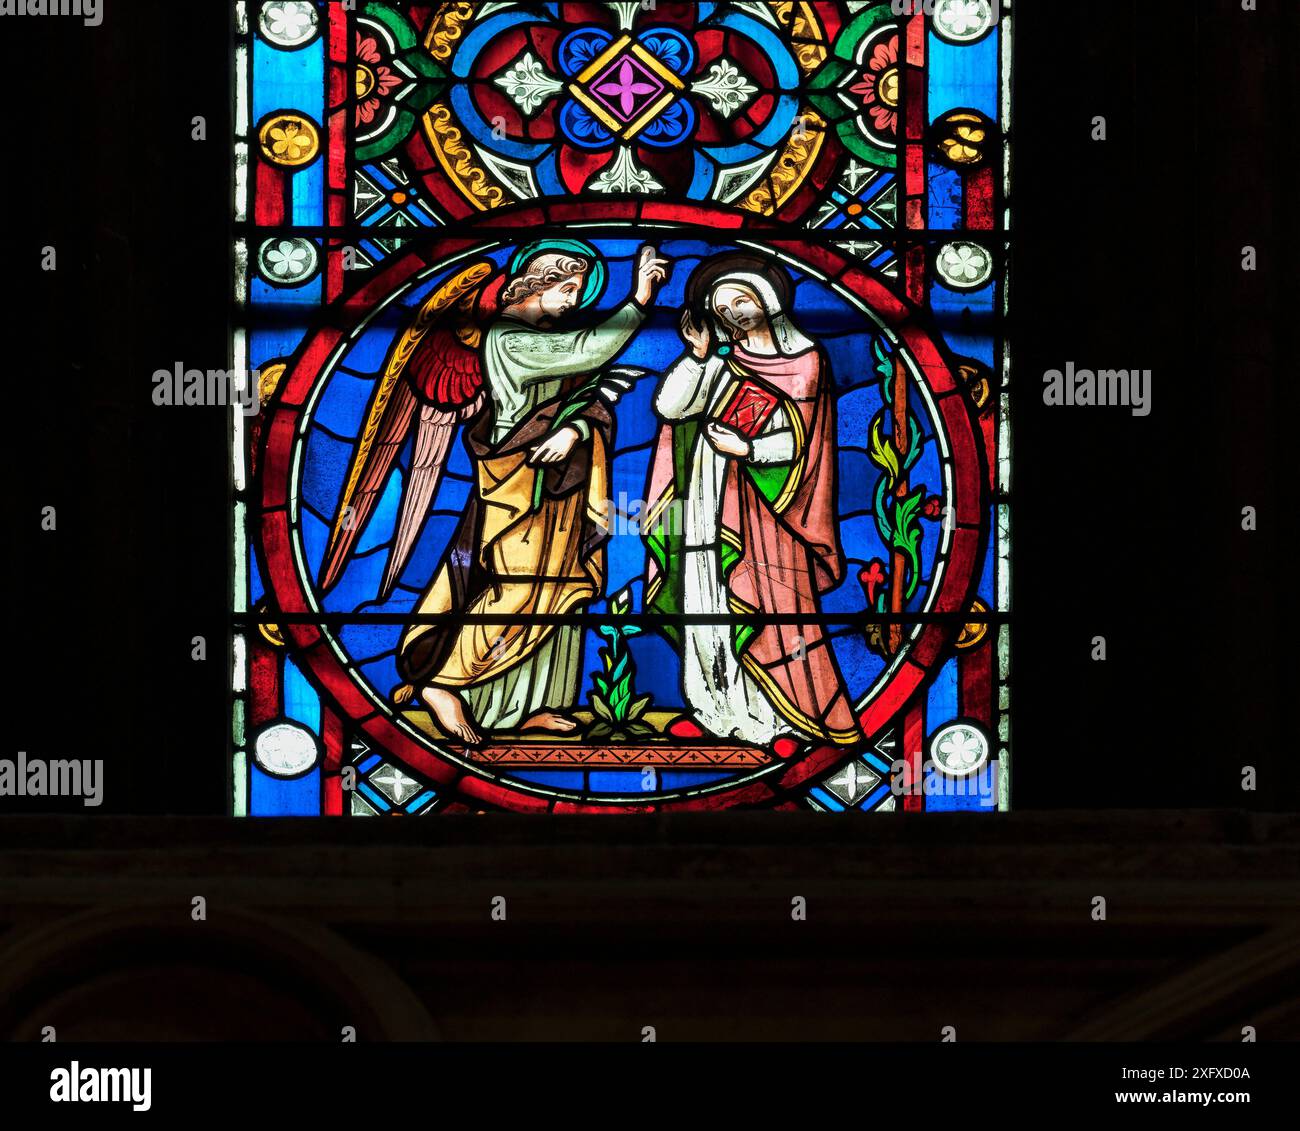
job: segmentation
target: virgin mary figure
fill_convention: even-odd
[[[689,350],[664,376],[654,398],[662,424],[653,460],[642,531],[648,545],[645,608],[664,615],[664,631],[681,651],[684,695],[701,727],[713,735],[766,746],[781,734],[848,745],[863,739],[827,633],[819,621],[819,595],[839,584],[845,569],[836,520],[833,378],[826,355],[790,318],[791,281],[785,271],[756,256],[725,252],[701,263],[688,282],[680,330]]]

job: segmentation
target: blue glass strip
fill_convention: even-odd
[[[943,788],[933,780],[938,773],[932,768],[926,769],[926,786],[925,807],[926,811],[995,811],[997,802],[996,778],[997,764],[989,762],[974,774],[962,779],[948,779],[942,783]],[[954,791],[961,787],[965,792],[960,796]],[[954,790],[949,793],[945,789]]]
[[[932,121],[955,109],[975,109],[996,122],[998,116],[999,32],[995,30],[978,43],[964,45],[949,44],[932,33],[928,36],[929,110]]]
[[[284,665],[284,711],[286,718],[294,720],[309,728],[314,734],[319,735],[320,731],[321,710],[319,698],[315,690],[302,673],[292,658],[286,657]]]
[[[321,812],[320,785],[320,769],[316,768],[299,778],[287,780],[271,776],[255,765],[250,765],[249,814],[253,816],[319,816]]]
[[[307,113],[320,128],[324,115],[324,55],[325,37],[320,37],[306,48],[290,51],[279,50],[259,37],[253,39],[252,115],[255,127],[265,116],[279,111],[294,110]]]
[[[366,798],[372,802],[381,813],[387,812],[391,807],[391,803],[365,782],[359,782],[357,788]]]
[[[873,810],[886,800],[891,791],[888,784],[883,784],[870,794],[859,806],[860,810],[868,811]]]
[[[583,771],[546,771],[512,770],[509,775],[516,779],[540,785],[553,789],[580,792],[585,787],[585,776]]]
[[[291,184],[292,202],[292,223],[302,226],[316,226],[325,224],[324,201],[325,177],[325,163],[318,158],[315,162],[293,175]]]
[[[843,812],[846,808],[841,802],[825,790],[819,787],[815,787],[809,791],[809,795],[825,807],[836,812]]]
[[[927,694],[926,725],[931,732],[950,722],[956,717],[958,708],[957,686],[958,680],[958,663],[956,657],[952,657],[944,665],[934,679]]]
[[[872,752],[868,752],[862,755],[863,759],[871,766],[883,774],[888,775],[891,771],[891,766],[876,754]]]
[[[633,794],[655,792],[658,788],[656,783],[657,771],[653,771],[644,778],[640,771],[595,771],[590,773],[589,790],[594,793]]]

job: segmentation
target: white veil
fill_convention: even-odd
[[[772,328],[774,342],[779,353],[786,355],[796,355],[814,347],[814,343],[796,327],[782,307],[774,287],[767,279],[757,273],[747,272],[736,272],[719,277],[710,287],[710,298],[723,285],[740,285],[754,292],[761,302]]]

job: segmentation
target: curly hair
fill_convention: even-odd
[[[549,253],[537,257],[528,263],[523,273],[511,280],[500,294],[502,305],[510,305],[523,301],[556,283],[575,275],[584,274],[591,266],[585,258],[554,253]]]

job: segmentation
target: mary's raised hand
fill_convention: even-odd
[[[709,330],[695,322],[689,310],[684,310],[680,320],[680,331],[683,338],[691,348],[695,356],[702,360],[708,356],[710,337]]]

